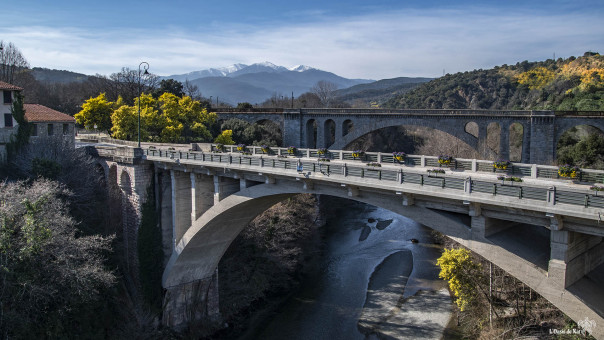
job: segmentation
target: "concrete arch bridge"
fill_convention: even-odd
[[[332,151],[327,156],[331,161],[320,161],[317,150],[297,150],[296,155],[287,155],[287,149],[276,148],[267,155],[254,148],[250,154],[232,152],[216,153],[118,147],[97,147],[92,150],[106,169],[116,164],[120,187],[126,199],[139,205],[144,200],[147,187],[152,185],[156,193],[156,206],[161,212],[160,226],[162,231],[165,262],[163,285],[166,290],[163,321],[166,326],[180,328],[192,321],[218,315],[218,262],[233,240],[253,218],[274,204],[299,193],[308,193],[343,197],[381,207],[410,218],[448,236],[489,260],[523,282],[543,296],[576,321],[594,320],[598,326],[593,333],[596,338],[604,339],[604,293],[602,289],[604,264],[603,221],[604,197],[588,189],[589,185],[556,178],[556,168],[531,164],[514,164],[506,171],[523,178],[523,182],[510,184],[499,179],[489,161],[457,159],[442,175],[426,171],[438,161],[432,156],[408,156],[409,162],[399,163],[390,155],[369,153],[363,157],[381,163],[379,167],[368,166],[345,151]],[[583,180],[602,183],[604,172],[584,170]],[[138,211],[133,220],[141,218]]]

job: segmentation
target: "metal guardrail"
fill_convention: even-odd
[[[353,157],[353,151],[333,150],[327,150],[326,154],[322,155],[319,154],[319,149],[308,149],[297,149],[293,156],[312,158],[327,158],[333,160],[364,162],[377,162],[383,164],[401,165],[405,167],[421,166],[434,167],[438,167],[438,157],[434,156],[412,155],[406,155],[403,163],[396,160],[391,153],[368,152],[364,152],[362,157],[357,158]],[[569,180],[558,175],[558,167],[554,166],[519,163],[511,163],[508,170],[502,171],[494,169],[492,161],[482,160],[456,158],[450,166],[456,171],[495,173],[512,176],[551,179],[556,179]],[[582,169],[575,180],[582,182],[595,183],[604,183],[604,170]],[[246,148],[249,153],[253,155],[289,155],[288,148],[282,147],[270,147],[269,153],[264,153],[260,146],[247,146]],[[224,145],[224,151],[233,153],[237,151],[237,145]],[[211,150],[216,151],[214,143]]]
[[[332,163],[325,161],[317,161],[298,158],[289,158],[269,157],[265,155],[234,153],[209,153],[185,151],[150,149],[144,149],[144,155],[172,159],[182,159],[223,164],[234,164],[268,168],[282,169],[300,172],[309,172],[348,177],[367,178],[397,184],[409,183],[465,192],[469,194],[473,192],[521,198],[545,202],[552,205],[559,203],[592,208],[604,208],[604,197],[596,192],[590,193],[584,191],[558,190],[549,184],[543,187],[513,183],[507,184],[503,181],[474,180],[469,178],[449,177],[445,175],[429,173],[425,174],[406,170],[402,166],[398,168],[391,167],[386,169],[368,166],[361,163],[356,164],[344,163]],[[314,155],[316,153],[306,149],[306,154]]]
[[[461,109],[367,109],[358,109],[348,108],[344,109],[332,108],[253,108],[246,109],[229,108],[215,108],[211,110],[219,114],[243,113],[250,114],[297,114],[295,113],[306,114],[365,115],[424,115],[429,116],[433,115],[474,116],[483,116],[487,115],[492,116],[554,116],[554,111],[534,110],[483,110]]]

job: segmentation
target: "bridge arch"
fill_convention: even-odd
[[[323,137],[324,143],[321,147],[329,148],[335,141],[337,137],[336,134],[336,125],[335,121],[331,119],[327,119],[324,123],[323,130],[324,135]]]
[[[464,131],[469,134],[478,139],[479,135],[479,129],[478,124],[474,121],[468,121],[464,126]]]
[[[348,192],[337,187],[326,187],[319,189],[305,190],[297,183],[289,183],[271,184],[261,184],[244,189],[229,196],[200,216],[186,232],[176,246],[163,274],[163,284],[165,288],[210,277],[214,272],[222,256],[231,243],[244,227],[258,215],[273,205],[297,194],[304,193],[316,193],[350,199],[381,207],[412,219],[433,229],[457,237],[467,237],[469,227],[462,222],[453,220],[425,208],[414,206],[402,206],[399,200],[386,200],[368,195],[350,197]]]
[[[354,130],[354,124],[351,119],[347,119],[343,121],[342,126],[342,136],[338,136],[338,137],[342,137],[345,136]]]
[[[378,121],[371,125],[370,127],[364,126],[358,129],[354,129],[346,135],[336,140],[334,144],[330,146],[330,149],[339,150],[344,150],[346,147],[357,139],[367,134],[377,130],[389,127],[402,126],[416,126],[432,128],[438,130],[455,137],[470,146],[473,150],[478,150],[478,139],[465,131],[465,125],[442,123],[444,124],[431,124],[430,122],[426,123],[420,119],[412,119],[414,120],[402,121]]]
[[[391,195],[385,195],[379,192],[364,192],[360,195],[354,194],[354,190],[329,185],[313,186],[308,183],[304,186],[299,182],[280,182],[279,185],[271,184],[261,184],[243,189],[227,197],[212,207],[196,220],[177,243],[167,264],[161,282],[171,298],[164,301],[164,321],[166,315],[175,315],[186,308],[181,305],[187,302],[177,297],[180,292],[188,291],[189,287],[198,287],[197,282],[206,282],[211,279],[220,260],[232,242],[248,223],[261,213],[273,205],[296,194],[303,193],[323,194],[355,200],[383,208],[406,217],[446,235],[485,258],[522,281],[547,299],[573,319],[581,320],[587,315],[590,319],[603,320],[596,311],[576,307],[584,304],[577,295],[568,293],[567,289],[559,285],[557,274],[550,277],[547,270],[532,263],[530,257],[525,257],[517,252],[516,246],[502,243],[502,238],[495,242],[487,240],[485,217],[472,214],[470,220],[460,214],[439,212],[429,208],[412,204],[402,205],[400,199],[393,199]],[[477,236],[481,229],[485,236]],[[488,228],[501,228],[500,224]]]
[[[305,146],[308,148],[317,148],[317,142],[318,124],[316,120],[314,119],[310,119],[306,121],[305,128]]]
[[[554,143],[555,149],[556,150],[559,142],[563,135],[568,132],[572,129],[581,126],[587,126],[595,129],[599,131],[600,134],[604,135],[604,124],[566,124],[560,128],[556,131]]]

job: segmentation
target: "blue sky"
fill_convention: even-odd
[[[237,63],[249,64],[266,61],[288,67],[302,64],[322,69],[350,78],[382,79],[403,76],[440,76],[444,72],[451,73],[531,60],[582,55],[586,51],[604,52],[604,1],[514,0],[484,1],[359,1],[238,1],[113,1],[96,2],[59,0],[49,1],[20,0],[4,3],[1,15],[0,40],[14,43],[33,66],[67,70],[89,74],[108,74],[119,71],[122,67],[137,68],[140,61],[148,61],[152,72],[161,75],[179,74],[214,67],[222,67]]]

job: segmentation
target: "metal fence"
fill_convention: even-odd
[[[151,148],[144,150],[144,154],[150,157],[158,157],[172,159],[184,159],[196,161],[249,166],[267,168],[283,169],[293,172],[309,172],[346,177],[365,178],[384,182],[390,185],[407,183],[465,192],[470,193],[474,192],[548,202],[552,204],[560,203],[593,208],[604,208],[604,195],[597,192],[592,192],[565,190],[557,190],[549,185],[543,187],[502,180],[474,180],[469,177],[465,179],[432,172],[424,174],[403,166],[383,168],[379,166],[370,166],[357,160],[347,151],[331,152],[320,158],[316,150],[297,151],[302,154],[310,155],[311,159],[306,158],[276,157],[266,157],[266,155],[237,153],[216,153],[190,152],[171,150],[161,150]],[[542,178],[551,178],[555,176],[551,168],[537,168]],[[508,170],[519,174],[526,173],[531,166],[515,165]],[[425,165],[434,163],[434,157],[421,156],[424,160]],[[466,172],[467,160],[456,160],[464,169],[460,172]],[[333,163],[329,162],[330,156],[334,159],[345,159],[346,163],[339,162]],[[595,178],[602,178],[602,171],[589,175]],[[378,155],[371,155],[368,159],[378,159],[385,161]],[[393,164],[391,159],[385,159],[387,164]],[[494,171],[486,169],[482,170],[478,167],[477,171]],[[339,158],[333,158],[334,154]]]

